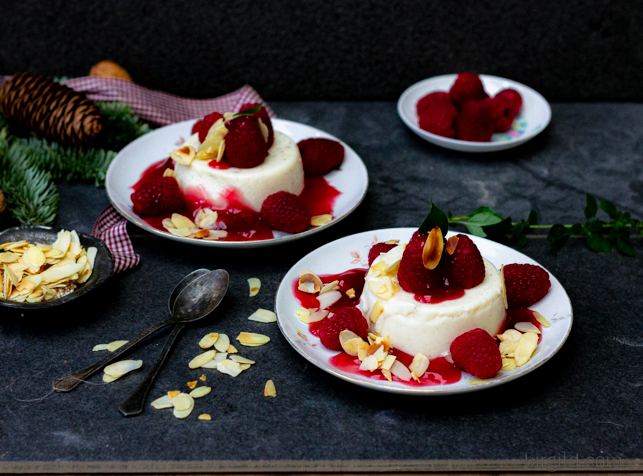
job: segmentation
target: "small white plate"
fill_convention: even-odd
[[[375,242],[397,239],[406,244],[417,228],[393,228],[365,232],[345,237],[325,245],[308,254],[292,267],[283,279],[277,292],[275,305],[280,329],[293,348],[314,365],[335,376],[352,383],[376,390],[396,393],[422,395],[435,395],[465,393],[493,387],[516,379],[538,368],[553,356],[561,348],[571,331],[573,314],[571,302],[560,282],[550,273],[551,289],[543,299],[530,308],[540,313],[550,321],[551,327],[542,329],[542,338],[536,353],[528,363],[511,371],[500,371],[493,379],[481,381],[463,371],[461,380],[451,384],[428,386],[411,386],[395,381],[376,380],[362,375],[346,372],[333,367],[329,360],[339,353],[325,348],[317,337],[310,333],[307,326],[298,319],[296,311],[301,305],[293,293],[292,284],[302,270],[311,270],[317,274],[336,274],[355,268],[367,268],[368,252]],[[519,263],[539,264],[531,258],[513,249],[490,240],[469,235],[478,247],[482,255],[499,269],[502,264]]]
[[[416,134],[426,140],[436,145],[449,149],[467,152],[492,152],[512,148],[524,143],[536,136],[546,128],[551,118],[551,109],[549,104],[542,95],[526,85],[508,79],[487,75],[479,75],[487,93],[492,97],[500,91],[509,88],[517,90],[522,95],[523,103],[521,111],[508,132],[494,134],[491,142],[473,142],[447,138],[425,131],[419,127],[416,105],[421,98],[430,93],[440,91],[448,92],[456,79],[457,73],[433,77],[416,83],[405,90],[398,100],[398,113],[403,122]]]
[[[184,237],[179,237],[152,227],[133,212],[131,199],[132,187],[140,178],[145,170],[154,163],[169,157],[169,153],[191,135],[191,129],[196,120],[191,120],[173,124],[157,129],[137,139],[121,150],[111,163],[106,176],[106,188],[109,199],[115,207],[127,220],[152,233],[172,240],[204,246],[232,248],[255,248],[276,245],[303,238],[323,230],[337,223],[354,211],[364,198],[368,185],[368,173],[362,160],[352,148],[332,135],[310,126],[282,119],[272,119],[274,129],[287,135],[296,143],[306,138],[328,138],[341,142],[345,150],[345,159],[340,169],[332,171],[324,176],[327,182],[341,193],[336,199],[333,208],[334,219],[328,224],[296,234],[273,231],[274,238],[266,240],[248,241],[213,241]]]

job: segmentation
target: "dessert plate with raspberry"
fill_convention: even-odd
[[[572,327],[572,306],[564,289],[556,278],[526,255],[496,242],[462,233],[447,232],[444,221],[432,221],[430,215],[420,228],[399,228],[370,231],[342,238],[313,251],[290,269],[279,286],[275,304],[280,329],[290,344],[305,358],[324,371],[357,385],[388,392],[422,395],[434,395],[471,392],[510,382],[540,367],[562,347]],[[546,366],[541,372],[556,371],[554,366]]]
[[[153,233],[169,239],[205,246],[241,248],[249,248],[273,245],[299,239],[331,226],[347,216],[360,204],[366,193],[369,179],[364,163],[349,146],[321,130],[302,124],[280,119],[271,119],[261,104],[247,104],[239,112],[213,113],[197,121],[186,121],[160,128],[132,142],[119,153],[107,170],[106,189],[111,202],[128,220]]]
[[[494,76],[462,73],[432,77],[414,84],[401,95],[398,101],[398,113],[403,122],[417,135],[432,143],[449,149],[467,152],[490,152],[513,148],[530,140],[546,128],[551,118],[551,109],[544,97],[531,88],[515,81]]]

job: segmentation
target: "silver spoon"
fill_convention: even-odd
[[[200,277],[211,272],[205,269],[199,269],[189,274],[179,282],[170,296],[169,305],[172,316],[168,319],[149,328],[134,339],[110,354],[98,362],[80,371],[62,378],[58,379],[53,382],[53,390],[57,392],[68,392],[73,390],[90,377],[101,370],[109,364],[117,360],[121,356],[143,340],[162,328],[181,322],[185,316],[175,316],[173,310],[175,302],[180,293],[193,282]],[[226,289],[228,279],[226,274]]]
[[[172,303],[172,295],[169,303],[173,317],[179,321],[168,338],[156,361],[134,393],[124,402],[120,405],[119,410],[124,417],[137,416],[143,412],[147,396],[158,376],[166,359],[170,352],[179,334],[188,324],[209,314],[218,306],[226,293],[229,279],[228,273],[224,270],[215,270],[199,277],[188,285],[184,290],[180,291],[175,299],[175,303]]]

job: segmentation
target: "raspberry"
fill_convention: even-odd
[[[415,294],[424,295],[430,287],[440,286],[444,284],[445,271],[448,266],[447,253],[444,254],[438,266],[433,270],[429,270],[423,266],[422,253],[428,235],[419,235],[417,230],[412,237],[405,250],[398,271],[398,278],[400,286],[406,291]]]
[[[261,207],[261,219],[273,229],[291,233],[296,233],[304,231],[310,223],[311,218],[308,210],[299,197],[289,192],[282,191],[273,194],[266,198]]]
[[[202,143],[205,139],[210,128],[218,119],[223,118],[223,115],[217,112],[213,112],[195,123],[192,129],[192,134],[199,132],[199,141]]]
[[[481,255],[477,247],[469,237],[459,233],[457,236],[459,238],[457,246],[451,258],[450,277],[454,284],[466,289],[473,288],[482,282],[485,277],[485,266]]]
[[[339,334],[344,330],[350,330],[366,341],[368,334],[368,324],[360,310],[355,307],[346,307],[341,309],[331,317],[325,319],[319,328],[319,336],[323,345],[331,350],[341,351],[342,349],[339,339]]]
[[[241,168],[250,168],[255,167],[263,163],[268,154],[267,150],[267,146],[264,138],[257,118],[250,116],[239,116],[225,123],[228,131],[225,137],[225,147],[224,158],[231,166]]]
[[[490,111],[487,101],[468,101],[462,108],[460,114],[456,117],[455,122],[456,138],[461,140],[479,142],[489,142],[495,129],[495,123]]]
[[[449,92],[452,103],[459,108],[462,108],[466,102],[473,100],[479,100],[486,99],[488,96],[478,75],[465,72],[459,74],[456,79]]]
[[[452,103],[449,94],[445,92],[434,92],[424,97],[417,102],[417,108],[419,119],[419,127],[428,132],[445,137],[451,138],[455,138],[455,131],[453,126],[454,120],[458,114],[458,110]]]
[[[477,378],[486,379],[493,377],[502,367],[502,358],[497,344],[494,338],[486,331],[477,327],[457,337],[452,343],[450,347],[450,351],[454,362],[470,374]]]
[[[495,124],[495,132],[504,132],[508,131],[519,112],[522,106],[522,97],[518,92],[512,89],[506,89],[501,91],[492,98],[487,100],[489,104],[492,117],[494,118]]]
[[[270,116],[269,116],[267,111],[263,106],[252,116],[261,120],[263,124],[268,128],[268,134],[267,147],[269,150],[274,141],[274,132]],[[241,106],[240,111],[251,109],[259,105],[259,103],[246,103]]]
[[[548,272],[541,267],[536,265],[526,264],[510,264],[503,267],[506,291],[509,308],[526,308],[537,302],[545,296],[551,287],[551,284]]]
[[[175,178],[171,177],[159,177],[146,182],[137,188],[131,196],[134,212],[141,216],[156,216],[179,211],[182,209],[185,203],[183,195]]]
[[[306,175],[313,176],[321,176],[340,166],[343,162],[344,158],[344,148],[341,143],[333,140],[321,138],[313,138],[300,141],[297,145],[301,153],[304,171]]]
[[[373,245],[369,252],[368,258],[369,266],[371,266],[375,259],[382,254],[386,253],[398,245],[381,242]]]

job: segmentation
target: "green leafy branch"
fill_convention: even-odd
[[[470,233],[477,236],[500,240],[510,236],[510,241],[518,247],[526,246],[529,233],[537,229],[549,229],[547,239],[555,251],[561,250],[571,236],[584,236],[589,247],[593,250],[599,252],[610,252],[614,247],[624,254],[630,256],[638,256],[637,252],[633,249],[630,243],[631,232],[643,234],[643,223],[633,218],[630,213],[618,210],[613,202],[603,200],[598,202],[594,196],[586,193],[586,205],[584,211],[585,221],[581,223],[567,224],[537,224],[537,213],[532,209],[527,218],[517,222],[512,221],[511,217],[504,217],[491,207],[480,207],[468,215],[454,216],[450,211],[447,216],[449,224],[465,226]],[[600,208],[608,219],[596,218]]]

